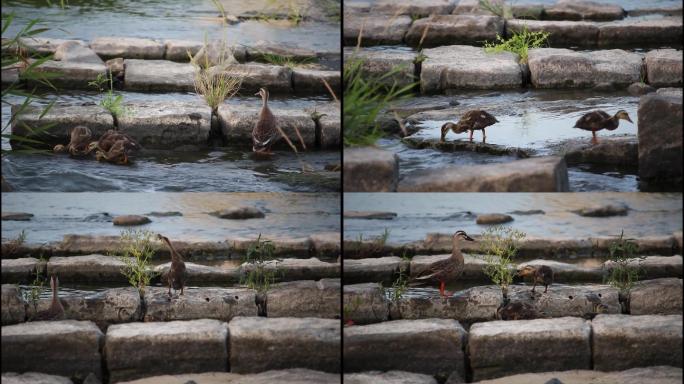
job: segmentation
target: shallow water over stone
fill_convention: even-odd
[[[291,238],[306,237],[314,233],[339,231],[339,195],[335,193],[318,194],[274,193],[145,193],[2,193],[2,211],[28,211],[35,214],[31,221],[2,221],[2,239],[14,239],[23,229],[27,235],[26,242],[30,245],[62,240],[65,234],[98,235],[119,235],[124,227],[115,227],[111,221],[113,216],[128,214],[148,215],[153,222],[133,228],[162,233],[175,241],[223,241],[230,237],[256,237],[260,232],[266,237],[284,237]],[[265,219],[225,220],[209,214],[231,206],[254,206],[265,213]],[[148,214],[154,212],[181,212],[182,216],[155,217]]]
[[[478,234],[485,230],[488,226],[478,225],[474,222],[477,215],[487,213],[506,213],[513,217],[515,221],[505,224],[535,237],[555,237],[584,239],[590,237],[619,235],[623,229],[627,236],[669,235],[682,228],[682,207],[681,194],[643,193],[515,193],[499,194],[483,193],[461,194],[435,193],[406,193],[390,194],[348,193],[344,195],[345,210],[394,212],[399,215],[392,220],[364,220],[347,218],[344,222],[344,239],[356,240],[361,233],[364,239],[381,234],[385,228],[390,231],[388,243],[400,243],[421,240],[429,233],[450,233],[458,229]],[[571,211],[585,207],[605,204],[625,204],[631,208],[627,215],[603,218],[582,217]],[[545,214],[525,214],[532,210],[542,210]]]

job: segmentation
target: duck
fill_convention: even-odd
[[[486,143],[486,135],[485,128],[499,122],[493,115],[483,110],[471,110],[464,113],[457,123],[449,122],[442,125],[440,142],[444,142],[448,131],[450,130],[457,134],[469,131],[469,141],[473,143],[473,134],[474,130],[482,130],[483,134],[482,142]]]
[[[58,286],[59,282],[57,276],[53,275],[52,274],[51,279],[52,299],[50,307],[46,310],[40,312],[35,315],[34,320],[43,321],[61,320],[65,318],[65,312],[64,308],[61,303],[58,296]]]
[[[127,142],[124,140],[117,140],[111,147],[108,151],[98,150],[96,152],[96,161],[104,161],[115,164],[121,165],[125,165],[129,164],[129,151],[127,147]]]
[[[537,283],[545,285],[545,289],[544,293],[547,293],[548,287],[549,285],[553,284],[554,277],[554,273],[552,269],[545,265],[535,266],[531,265],[527,265],[517,270],[517,275],[521,277],[533,277],[533,285],[532,292],[535,292],[535,290]]]
[[[91,150],[89,144],[92,138],[92,132],[87,126],[75,126],[70,132],[70,141],[66,146],[61,144],[56,145],[53,149],[53,152],[58,153],[63,153],[68,152],[71,157],[84,157],[90,154]]]
[[[598,142],[596,132],[600,130],[605,129],[612,131],[618,128],[619,120],[625,120],[631,123],[633,123],[628,114],[625,110],[620,110],[615,113],[615,115],[611,116],[603,110],[596,110],[585,114],[577,120],[574,127],[592,132],[592,144],[597,144]]]
[[[445,290],[445,281],[458,279],[462,275],[464,268],[464,258],[460,248],[460,240],[473,241],[475,240],[461,230],[457,230],[452,237],[452,253],[450,257],[434,263],[427,269],[414,278],[415,281],[436,280],[440,283],[439,293],[441,297],[446,297]]]
[[[271,147],[277,139],[278,133],[277,126],[277,121],[270,109],[268,105],[269,91],[265,88],[261,88],[255,95],[261,96],[262,100],[262,107],[257,121],[252,131],[253,147],[253,152],[261,154],[271,154]]]
[[[171,288],[173,287],[174,291],[180,290],[180,295],[184,295],[184,287],[187,276],[187,272],[185,264],[180,254],[177,252],[168,238],[158,233],[158,239],[165,243],[168,248],[169,248],[171,256],[171,266],[165,277],[169,286],[168,293],[169,297],[172,297]]]
[[[125,133],[110,129],[105,132],[100,138],[97,142],[91,142],[89,146],[90,150],[95,150],[95,149],[106,152],[110,150],[113,145],[119,140],[123,140],[127,142],[127,145],[130,150],[136,150],[140,149],[139,144],[131,137]]]
[[[505,296],[502,304],[497,310],[497,319],[502,320],[527,320],[539,318],[539,315],[536,309],[531,305],[525,302],[511,302],[509,298]]]
[[[591,312],[583,314],[583,318],[591,320],[598,314],[603,313],[608,307],[601,302],[601,298],[595,293],[591,292],[584,295],[587,301],[592,307]]]

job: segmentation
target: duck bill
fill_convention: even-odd
[[[473,241],[475,240],[466,234],[465,236],[464,234],[464,239],[468,241]]]
[[[626,120],[631,123],[633,124],[633,122],[628,115],[627,117],[626,115],[625,120]]]

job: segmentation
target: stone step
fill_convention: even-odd
[[[442,142],[437,139],[433,139],[409,136],[401,139],[403,143],[412,148],[419,149],[433,149],[445,152],[457,152],[462,151],[483,153],[500,156],[515,156],[519,158],[529,158],[535,151],[531,149],[504,146],[496,144],[475,142],[470,142],[464,139],[453,140],[449,140]]]
[[[474,324],[470,329],[468,337],[468,349],[474,382],[517,373],[555,371],[578,369],[590,369],[592,356],[591,343],[591,322],[578,318],[568,317],[566,318],[509,321],[496,321]]]
[[[683,377],[681,368],[665,366],[634,368],[622,371],[610,372],[603,372],[591,370],[570,370],[536,373],[528,373],[509,376],[477,382],[483,384],[495,384],[554,383],[560,382],[565,383],[604,384],[636,384],[646,382],[654,384],[676,384],[681,383]]]
[[[504,20],[498,17],[492,16],[454,15],[432,15],[426,18],[421,18],[414,21],[405,36],[405,40],[409,46],[416,47],[434,47],[446,45],[463,44],[480,44],[484,41],[494,41],[498,35],[504,35]]]
[[[360,148],[346,149],[343,163],[344,183],[343,190],[347,192],[396,192],[399,175],[399,160],[396,154],[389,151],[373,148]]]
[[[427,374],[439,377],[443,380],[456,370],[464,378],[465,370],[465,361],[464,348],[466,344],[467,333],[457,321],[449,319],[427,319],[423,320],[400,320],[368,325],[345,327],[343,353],[345,372],[405,370],[411,372]]]
[[[367,324],[387,321],[389,317],[389,301],[381,284],[375,283],[363,283],[359,284],[345,284],[343,287],[343,317],[345,322],[356,324]]]
[[[340,358],[340,320],[311,318],[286,318],[236,317],[228,325],[230,337],[229,350],[231,372],[240,373],[250,373],[289,368],[304,368],[334,373],[340,372],[341,363]]]
[[[2,372],[38,372],[75,378],[82,380],[90,373],[94,373],[98,379],[102,379],[102,356],[100,352],[105,338],[102,332],[93,322],[85,321],[65,320],[61,321],[45,321],[26,323],[2,327]]]
[[[110,382],[116,382],[137,379],[152,375],[163,374],[173,374],[214,371],[226,371],[228,367],[228,329],[227,324],[216,320],[203,319],[204,320],[133,323],[110,326],[107,331],[103,352],[105,356]]]
[[[344,16],[343,31],[343,41],[346,46],[357,46],[359,35],[360,33],[362,46],[381,45],[391,45],[402,44],[405,36],[413,22],[409,15],[400,15],[389,19],[381,15],[373,14],[361,14],[353,12],[345,12]]]
[[[351,284],[365,282],[379,282],[391,284],[397,277],[401,269],[405,268],[408,272],[409,262],[397,256],[389,256],[385,257],[360,259],[353,259],[345,260],[344,265],[344,279],[347,284]]]
[[[381,84],[388,86],[404,87],[415,82],[416,64],[418,53],[406,50],[380,50],[344,48],[343,53],[345,62],[353,63],[360,60],[360,69],[364,77],[368,77],[375,78]],[[396,72],[391,76],[387,75],[391,71]]]
[[[568,191],[569,185],[567,169],[564,159],[559,157],[549,156],[519,160],[501,164],[491,164],[460,166],[454,166],[447,168],[437,168],[418,170],[406,174],[399,183],[397,190],[401,192],[564,192]]]
[[[629,291],[629,306],[630,314],[635,315],[661,315],[682,314],[682,278],[660,278],[659,279],[647,280],[637,282]]]
[[[180,291],[172,292],[171,299],[168,295],[168,287],[146,287],[144,297],[145,307],[144,321],[163,321],[209,319],[228,321],[237,316],[257,316],[256,295],[254,290],[243,288],[188,288],[184,290],[184,294],[180,296]]]
[[[151,39],[124,37],[99,37],[92,40],[89,47],[94,50],[97,54],[105,60],[115,58],[159,60],[164,58],[165,47],[163,43]]]
[[[354,373],[344,373],[343,378],[344,382],[349,384],[373,384],[377,383],[388,384],[405,384],[409,383],[416,384],[437,384],[437,382],[433,376],[429,375],[396,370],[385,372],[381,372],[373,370],[368,372]]]
[[[683,120],[682,109],[682,98],[680,93],[678,97],[674,95],[668,95],[650,94],[642,96],[639,103],[638,115],[639,161],[639,175],[640,181],[646,183],[651,182],[670,183],[674,185],[681,185],[682,179],[682,132],[680,128]]]
[[[602,371],[614,371],[637,367],[668,365],[666,366],[682,367],[682,314],[661,316],[651,315],[638,316],[618,315],[599,315],[592,322],[592,334],[593,368]]]
[[[338,277],[337,279],[322,279],[318,281],[309,280],[305,281],[296,281],[276,284],[269,289],[266,293],[266,317],[314,317],[336,319],[340,318],[341,281]]]
[[[8,384],[34,384],[38,383],[43,384],[74,384],[69,378],[63,376],[51,375],[34,372],[21,373],[11,372],[3,372],[1,376],[1,382]]]
[[[503,300],[500,288],[494,286],[479,286],[460,291],[444,299],[440,297],[435,288],[435,295],[431,297],[424,295],[419,296],[406,294],[397,300],[390,302],[390,315],[392,319],[400,319],[411,320],[436,318],[453,319],[465,324],[471,324],[475,322],[496,320],[497,310],[501,305]]]
[[[188,383],[205,384],[230,383],[268,384],[271,383],[306,383],[339,384],[339,375],[335,374],[298,368],[293,369],[275,370],[252,374],[240,374],[224,372],[192,373],[173,375],[154,376],[136,380],[121,382],[119,384],[184,384]]]
[[[16,324],[17,323],[24,322],[26,318],[26,305],[23,298],[21,290],[18,286],[11,284],[2,284],[1,309],[1,315],[2,325]]]
[[[19,283],[32,281],[36,275],[44,273],[46,266],[46,261],[32,257],[25,257],[27,258],[9,259],[1,259],[1,277],[3,283]]]
[[[411,15],[417,17],[424,17],[435,14],[450,14],[454,8],[456,1],[452,0],[416,0],[409,3],[398,3],[392,0],[378,0],[373,2],[369,10],[370,13],[392,15]]]

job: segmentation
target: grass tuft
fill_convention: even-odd
[[[157,273],[152,270],[150,261],[157,247],[153,242],[154,235],[151,231],[143,230],[135,230],[129,229],[122,232],[120,238],[124,244],[119,252],[121,260],[125,263],[122,273],[133,287],[137,288],[141,295],[144,295],[145,289],[150,283]]]
[[[622,231],[618,239],[612,242],[609,246],[610,259],[613,263],[612,267],[604,278],[604,282],[620,290],[623,294],[628,292],[638,280],[641,271],[638,263],[645,258],[644,256],[638,257],[638,245],[629,239],[624,239],[624,231]],[[635,261],[637,265],[634,265]]]
[[[518,55],[521,63],[526,63],[528,58],[528,52],[530,48],[538,48],[547,45],[547,41],[550,33],[542,31],[530,32],[525,25],[522,31],[516,32],[507,40],[497,34],[496,41],[494,42],[485,42],[484,45],[485,51],[491,53],[498,53],[504,51],[512,52]]]
[[[298,59],[291,56],[281,55],[269,53],[262,53],[262,57],[265,62],[270,64],[288,67],[291,69],[297,66],[300,66],[317,62],[317,59],[312,57]]]
[[[120,94],[116,95],[113,91],[113,78],[111,73],[109,73],[109,77],[99,73],[95,80],[88,82],[88,85],[94,87],[100,92],[105,94],[99,104],[101,106],[111,113],[117,119],[130,113],[129,109],[123,105],[123,95]]]
[[[248,247],[245,257],[242,262],[252,264],[246,273],[241,279],[241,284],[244,284],[251,289],[255,290],[259,293],[264,293],[268,291],[271,285],[275,283],[276,277],[276,271],[266,267],[269,263],[275,261],[274,255],[275,251],[275,246],[271,240],[261,240],[261,234],[259,234],[257,240]]]
[[[231,63],[232,52],[227,49],[225,44],[221,44],[214,63],[210,59],[210,45],[205,42],[203,49],[194,56],[189,53],[191,63],[195,69],[194,82],[195,91],[206,103],[211,108],[213,112],[216,112],[219,106],[226,100],[234,96],[240,89],[242,85],[243,77],[232,74],[225,70],[227,65]],[[200,52],[204,53],[198,58]]]
[[[495,226],[487,229],[482,235],[480,241],[480,250],[484,255],[484,260],[486,264],[483,270],[486,276],[488,276],[492,282],[500,287],[504,296],[507,296],[508,286],[512,283],[515,271],[512,259],[516,256],[518,251],[519,241],[525,238],[526,233],[507,227],[499,226]]]

